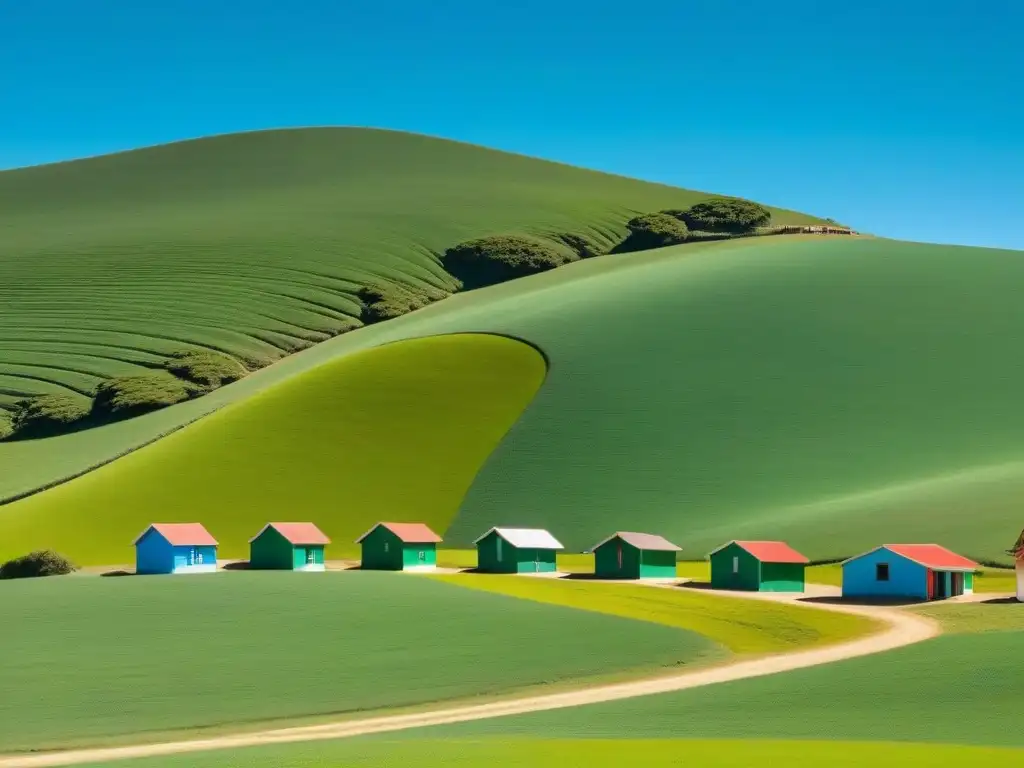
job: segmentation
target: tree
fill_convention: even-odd
[[[747,233],[761,226],[766,226],[770,223],[771,215],[770,211],[760,204],[741,199],[720,197],[701,202],[678,214],[679,218],[687,225],[690,230],[739,234]]]
[[[620,253],[646,250],[684,243],[689,237],[689,231],[685,224],[669,215],[662,213],[650,213],[638,216],[628,221],[626,225],[630,235],[614,250]]]
[[[563,245],[558,246],[538,238],[516,235],[498,235],[466,241],[448,249],[442,257],[443,266],[468,289],[491,285],[549,270],[580,259],[576,254]]]

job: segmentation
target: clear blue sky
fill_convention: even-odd
[[[1024,248],[1024,0],[988,0],[973,10],[965,0],[775,0],[655,0],[613,4],[594,0],[115,0],[0,0],[0,168],[36,164],[214,133],[298,125],[367,125],[433,134],[692,188],[745,196],[842,220],[864,230],[902,239]]]

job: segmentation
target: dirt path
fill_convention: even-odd
[[[829,603],[837,589],[807,585],[814,608],[870,617],[888,624],[885,630],[867,637],[830,646],[729,663],[720,666],[629,682],[588,687],[568,692],[537,695],[474,705],[455,706],[417,713],[394,715],[171,742],[0,757],[0,768],[41,768],[263,745],[335,739],[591,704],[688,689],[793,670],[881,652],[924,641],[938,635],[941,631],[937,622],[923,616],[896,608]],[[799,602],[797,597],[786,595],[757,595],[715,592],[725,597]]]

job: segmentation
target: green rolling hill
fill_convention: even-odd
[[[1024,365],[1014,351],[1024,320],[1015,289],[1024,279],[1024,259],[1016,252],[853,238],[773,237],[700,244],[587,259],[539,275],[455,295],[408,315],[337,335],[324,318],[353,319],[357,285],[377,279],[446,286],[437,253],[457,239],[499,231],[585,234],[606,246],[623,235],[622,223],[634,212],[690,203],[696,194],[433,139],[378,131],[323,129],[223,137],[0,175],[6,237],[0,255],[0,291],[16,310],[0,318],[0,366],[19,348],[27,355],[1,375],[22,378],[21,388],[62,386],[57,369],[96,379],[148,359],[153,366],[182,343],[271,358],[324,339],[209,395],[131,420],[53,438],[0,443],[0,549],[1,558],[38,546],[58,546],[83,563],[123,562],[140,523],[157,518],[202,518],[237,555],[250,531],[272,517],[312,518],[344,542],[381,517],[423,518],[444,529],[448,546],[465,546],[492,524],[547,526],[572,550],[585,549],[615,528],[661,532],[696,558],[728,538],[785,537],[816,560],[847,556],[888,540],[936,540],[982,560],[997,561],[1021,526],[1017,501],[1024,488]],[[452,334],[449,340],[408,340]]]

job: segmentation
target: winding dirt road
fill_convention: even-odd
[[[925,617],[895,608],[827,603],[836,590],[808,585],[810,595],[824,601],[812,604],[814,608],[871,617],[888,625],[885,630],[866,637],[821,648],[774,655],[681,673],[621,683],[587,687],[567,692],[537,695],[474,705],[456,706],[421,712],[220,736],[191,740],[0,757],[0,768],[42,768],[264,745],[334,739],[577,706],[682,690],[799,669],[881,652],[924,641],[940,634],[939,624]],[[796,602],[793,596],[715,593],[724,597]]]

